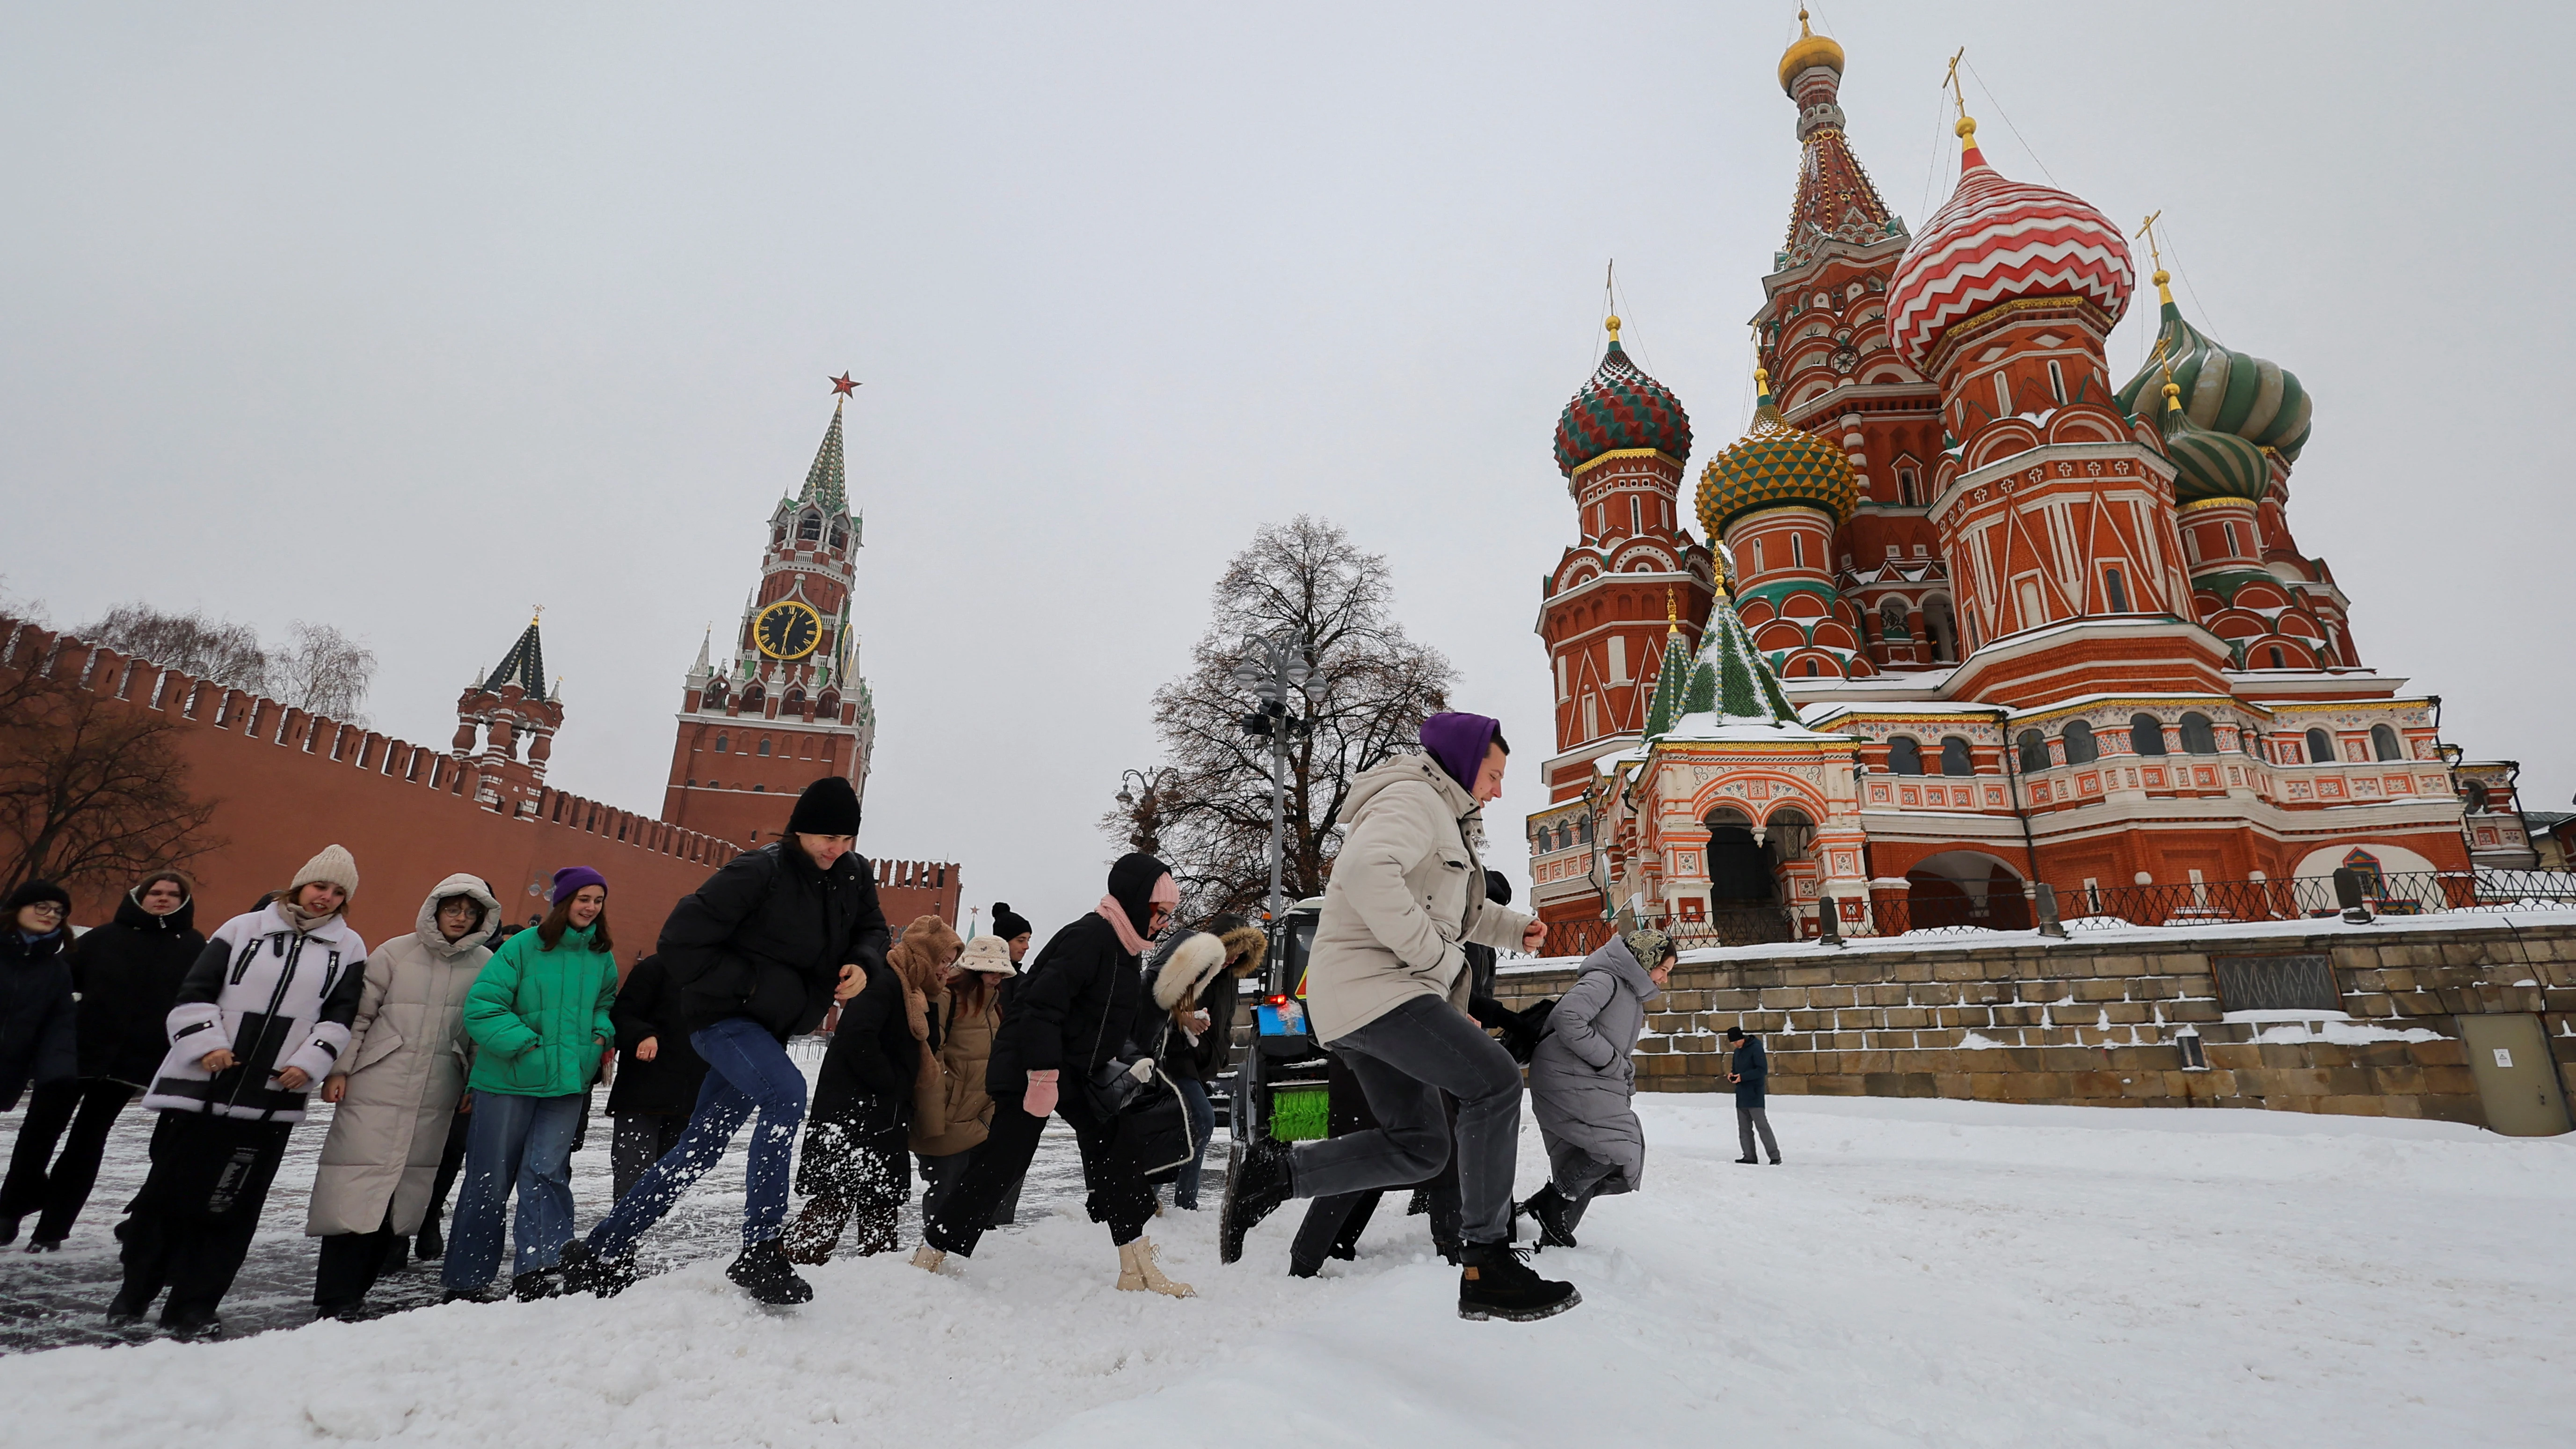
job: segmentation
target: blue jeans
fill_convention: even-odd
[[[1194,1210],[1198,1207],[1198,1196],[1203,1160],[1214,1127],[1214,1109],[1204,1083],[1196,1079],[1177,1079],[1173,1082],[1184,1104],[1190,1133],[1199,1150],[1181,1169],[1175,1181],[1173,1201],[1180,1208]]]
[[[475,1091],[461,1189],[442,1267],[442,1284],[450,1290],[470,1292],[483,1288],[494,1276],[502,1252],[504,1204],[517,1190],[513,1276],[553,1266],[563,1245],[573,1236],[573,1201],[569,1181],[569,1160],[584,1101],[581,1095],[537,1097]]]
[[[660,1220],[692,1184],[719,1161],[744,1121],[756,1112],[761,1119],[748,1149],[744,1233],[746,1248],[778,1237],[787,1211],[794,1142],[807,1107],[807,1086],[782,1045],[764,1028],[745,1018],[727,1018],[690,1035],[689,1042],[709,1067],[687,1128],[675,1145],[652,1165],[586,1238],[602,1259],[627,1256],[641,1235]]]

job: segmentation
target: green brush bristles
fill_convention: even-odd
[[[1327,1088],[1320,1086],[1279,1088],[1272,1097],[1270,1134],[1275,1140],[1290,1142],[1324,1139],[1329,1133],[1329,1101]]]

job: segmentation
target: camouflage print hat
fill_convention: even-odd
[[[1646,927],[1640,927],[1625,932],[1622,937],[1636,959],[1643,968],[1651,971],[1668,954],[1674,950],[1668,935],[1663,931]]]

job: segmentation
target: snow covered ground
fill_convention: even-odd
[[[1186,1303],[1112,1291],[1114,1254],[1059,1176],[958,1277],[928,1277],[896,1257],[842,1262],[816,1271],[817,1301],[785,1315],[747,1305],[710,1258],[646,1282],[618,1300],[427,1308],[363,1325],[322,1324],[217,1344],[59,1348],[0,1359],[6,1444],[261,1446],[386,1439],[428,1444],[933,1444],[1377,1446],[1768,1443],[1871,1446],[2394,1444],[2565,1445],[2576,1440],[2576,1256],[2567,1252],[2566,1206],[2576,1199],[2576,1139],[2510,1140],[2447,1124],[2269,1114],[2030,1107],[1936,1101],[1778,1099],[1772,1109],[1789,1165],[1740,1167],[1724,1098],[1644,1098],[1652,1152],[1648,1191],[1596,1205],[1577,1250],[1550,1250],[1539,1264],[1583,1288],[1584,1306],[1541,1325],[1467,1324],[1454,1317],[1455,1274],[1430,1258],[1423,1224],[1390,1199],[1352,1262],[1305,1283],[1284,1277],[1288,1214],[1263,1225],[1241,1265],[1216,1265],[1212,1213],[1159,1220],[1166,1265],[1203,1295]],[[1524,1191],[1540,1163],[1534,1133],[1522,1146]]]

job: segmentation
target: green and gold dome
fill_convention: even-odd
[[[2165,404],[2158,423],[2168,457],[2178,470],[2175,481],[2176,505],[2181,506],[2218,499],[2236,499],[2251,503],[2260,502],[2272,485],[2269,463],[2262,448],[2233,433],[2202,427],[2192,420],[2181,401],[2182,388],[2178,381],[2167,381],[2161,389]]]
[[[2296,377],[2276,363],[2228,348],[2203,334],[2183,318],[2171,295],[2168,272],[2160,268],[2152,275],[2161,295],[2159,333],[2148,363],[2115,396],[2131,417],[2147,418],[2152,408],[2161,428],[2161,389],[2167,368],[2191,423],[2275,452],[2293,464],[2310,436],[2312,401]]]
[[[1719,453],[1704,469],[1696,495],[1697,514],[1711,541],[1722,539],[1727,525],[1747,514],[1782,505],[1808,506],[1829,513],[1837,527],[1851,516],[1858,502],[1858,480],[1842,447],[1785,422],[1769,392],[1767,372],[1757,369],[1755,376],[1760,391],[1756,417],[1748,435]]]

